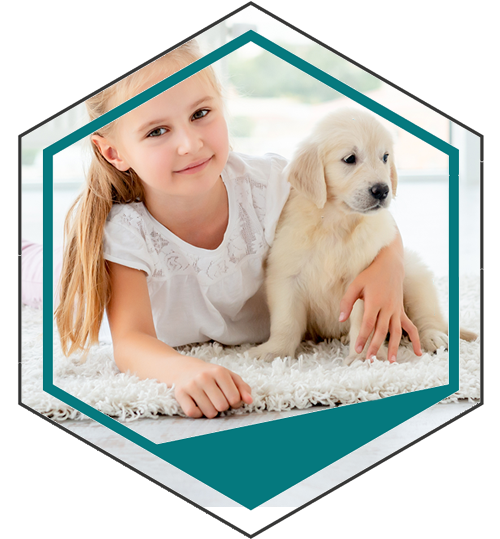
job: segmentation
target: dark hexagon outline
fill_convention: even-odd
[[[480,134],[420,99],[402,89],[314,38],[252,2],[251,1],[152,59],[93,93],[91,95],[94,95],[159,57],[223,21],[249,6],[254,7],[350,62],[440,114],[474,134],[480,138],[480,211],[481,215],[480,230],[480,333],[481,337],[480,346],[480,402],[463,413],[441,425],[376,463],[296,509],[253,534],[249,534],[221,518],[136,469],[81,437],[25,405],[21,400],[22,375],[21,370],[21,353],[22,349],[21,334],[21,318],[22,314],[21,301],[21,256],[19,256],[19,362],[19,393],[18,404],[47,420],[91,446],[162,487],[240,532],[249,537],[253,537],[287,518],[293,514],[373,468],[461,417],[484,404],[484,375],[483,354],[484,350],[483,337],[484,314],[483,307],[484,288],[483,281],[484,277],[483,252],[483,195],[484,173],[483,169],[484,153],[484,137]],[[80,100],[28,130],[20,135],[18,143],[19,187],[19,231],[21,231],[22,224],[21,201],[21,159],[22,137],[87,99],[89,96]],[[21,255],[21,233],[19,239],[19,255]]]

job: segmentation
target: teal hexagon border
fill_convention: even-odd
[[[53,298],[53,157],[59,152],[190,76],[248,43],[252,42],[421,139],[449,156],[449,380],[447,385],[374,401],[320,411],[296,417],[160,444],[156,444],[57,387],[53,382],[53,317],[52,302],[43,302],[43,390],[201,481],[249,509],[254,508],[457,391],[459,387],[459,230],[458,150],[435,136],[253,31],[249,31],[48,147],[43,151],[44,275],[44,298]],[[301,458],[313,451],[314,457]]]

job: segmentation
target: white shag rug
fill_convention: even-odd
[[[317,404],[332,406],[374,400],[390,396],[443,385],[448,382],[448,351],[442,348],[435,354],[416,357],[409,348],[399,348],[398,363],[392,365],[385,361],[366,362],[358,361],[345,367],[342,362],[349,348],[334,340],[317,344],[303,343],[297,353],[298,359],[276,359],[270,363],[249,359],[244,352],[252,346],[225,347],[215,343],[183,347],[180,351],[226,367],[239,374],[252,388],[253,404],[225,413],[230,414],[307,408]],[[129,421],[144,417],[151,418],[161,415],[184,415],[173,394],[173,389],[153,380],[140,380],[135,376],[120,372],[113,361],[112,346],[107,344],[94,347],[85,363],[80,363],[78,357],[65,358],[57,344],[54,353],[54,381],[55,385],[102,412],[123,421]],[[42,311],[23,306],[22,317],[22,401],[31,408],[57,421],[86,418],[82,413],[42,391]],[[442,402],[455,402],[459,399],[480,399],[480,349],[478,341],[471,343],[460,341],[460,390]],[[461,278],[460,309],[461,326],[479,333],[480,308],[479,281],[477,277]],[[447,279],[438,279],[437,284],[443,309],[447,313]]]

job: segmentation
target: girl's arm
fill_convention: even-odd
[[[403,328],[408,334],[412,342],[415,354],[422,355],[418,333],[416,328],[405,313],[403,303],[404,257],[404,250],[399,230],[396,237],[391,244],[381,250],[370,266],[359,275],[350,285],[341,302],[341,312],[340,321],[347,320],[357,299],[364,299],[364,314],[361,328],[355,347],[358,354],[362,351],[369,337],[373,333],[373,337],[367,351],[367,358],[374,357],[390,331],[390,339],[388,349],[388,358],[390,362],[396,361]]]
[[[145,274],[139,270],[109,262],[111,285],[111,297],[107,310],[112,336],[115,362],[122,372],[129,371],[142,379],[153,378],[170,386],[175,385],[175,396],[184,412],[190,417],[215,417],[218,412],[224,411],[231,407],[239,407],[243,403],[252,403],[251,388],[238,375],[220,366],[207,363],[200,359],[183,355],[158,339],[156,335]]]

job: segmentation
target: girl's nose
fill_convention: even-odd
[[[187,128],[178,131],[178,144],[177,146],[179,155],[184,155],[190,153],[195,153],[202,147],[202,142],[200,138],[196,132],[192,129]]]

